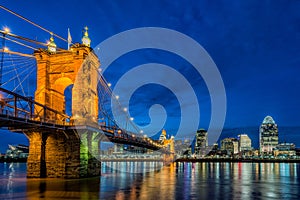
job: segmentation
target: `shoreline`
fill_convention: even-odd
[[[300,163],[300,159],[246,159],[226,158],[197,158],[179,158],[174,161],[174,163],[184,162],[187,163],[194,163],[213,162],[221,162],[234,163],[238,162],[253,163]],[[111,160],[107,159],[103,159],[105,160],[101,160],[101,162],[163,162],[163,160],[149,159],[119,159],[121,160],[113,159]],[[0,159],[0,163],[26,163],[28,159],[22,158],[20,159]]]

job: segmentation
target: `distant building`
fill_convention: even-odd
[[[263,154],[270,154],[272,153],[274,148],[278,145],[278,129],[277,125],[271,116],[266,116],[263,121],[260,127],[259,133],[260,145],[260,153]]]
[[[114,153],[113,151],[114,154],[123,153],[124,145],[122,144],[114,144]]]
[[[183,146],[182,152],[183,150],[183,155],[188,156],[192,155],[192,147],[191,142],[192,144],[191,140],[186,138],[186,140],[185,138],[183,144],[182,148]]]
[[[239,143],[238,141],[239,147],[239,152],[248,151],[252,150],[252,145],[251,140],[247,134],[241,134],[237,137],[239,137]]]
[[[8,145],[9,148],[7,150],[5,156],[7,158],[27,158],[28,156],[29,151],[29,147],[25,145],[20,145],[21,144],[17,145]]]
[[[205,149],[208,145],[207,135],[207,131],[204,129],[199,129],[199,131],[198,129],[196,133],[195,150],[195,154],[198,155],[203,155],[203,152],[201,151],[205,150]]]
[[[221,149],[222,151],[226,151],[227,153],[227,155],[231,155],[239,153],[238,152],[238,140],[235,138],[226,138],[221,141]]]
[[[178,156],[182,156],[186,155],[184,156],[190,155],[192,154],[191,147],[191,141],[188,139],[183,140],[181,139],[176,139],[178,140],[174,140],[174,144],[175,152]]]
[[[292,156],[296,156],[296,151],[295,144],[291,143],[281,143],[277,145],[274,149],[274,156],[276,157],[287,158]]]

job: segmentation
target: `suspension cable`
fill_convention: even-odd
[[[37,49],[31,46],[25,44],[9,38],[8,37],[4,37],[2,34],[2,36],[0,35],[1,38],[5,39],[20,45],[34,50],[38,50]]]
[[[26,18],[9,9],[1,5],[0,4],[0,8],[12,14],[25,21],[43,30],[44,31],[49,33],[50,34],[52,33],[53,35],[62,40],[66,42],[68,42],[67,39],[65,39],[62,37],[43,27]]]
[[[35,58],[33,55],[21,53],[8,50],[0,49],[0,52],[11,54],[13,54],[21,56]]]

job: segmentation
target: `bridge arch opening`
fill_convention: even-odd
[[[72,116],[72,93],[73,85],[73,84],[66,87],[64,92],[65,100],[65,112],[68,116]]]
[[[62,100],[62,103],[63,107],[61,111],[71,116],[72,114],[72,94],[73,82],[70,78],[66,77],[60,77],[54,82],[54,86],[53,88],[58,94],[56,95],[60,95]],[[60,102],[53,102],[54,104]]]

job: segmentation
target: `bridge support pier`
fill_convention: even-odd
[[[46,137],[45,134],[42,134],[38,132],[31,132],[26,134],[29,140],[30,145],[29,146],[29,154],[27,162],[27,177],[46,177],[46,173],[45,152]]]
[[[27,164],[27,177],[32,178],[48,177],[51,178],[75,178],[99,176],[101,171],[101,164],[98,157],[99,147],[99,140],[97,136],[102,133],[95,133],[88,131],[82,132],[78,132],[74,130],[71,130],[67,132],[63,131],[43,132],[27,132],[25,133],[29,140],[29,154]]]

